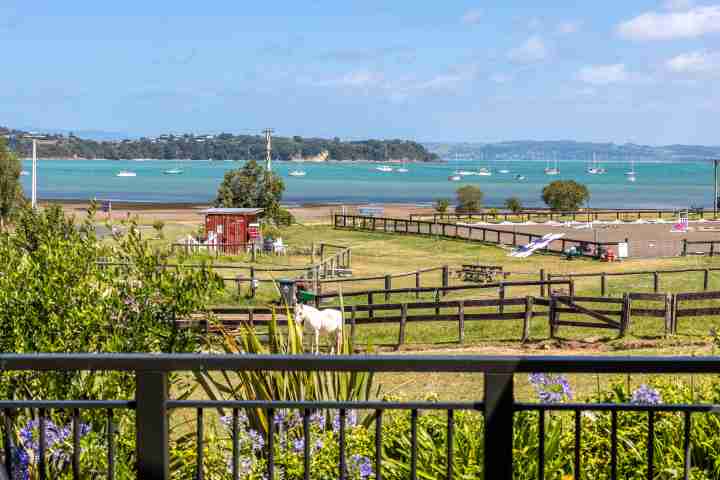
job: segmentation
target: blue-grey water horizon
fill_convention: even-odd
[[[625,163],[605,163],[606,175],[589,175],[586,162],[569,160],[559,162],[560,174],[555,176],[544,175],[545,163],[535,161],[482,162],[478,161],[449,161],[445,163],[407,163],[408,173],[376,171],[377,163],[365,162],[339,162],[313,163],[274,162],[273,169],[285,180],[286,190],[283,199],[284,203],[403,203],[428,204],[438,198],[454,198],[455,190],[461,185],[477,185],[485,193],[484,204],[501,205],[507,197],[516,196],[528,207],[542,206],[541,191],[546,184],[557,179],[572,179],[587,185],[591,193],[590,207],[599,208],[687,208],[691,206],[711,207],[713,194],[713,168],[711,162],[636,162],[637,181],[628,182],[625,173],[631,168]],[[73,200],[105,199],[118,201],[168,203],[204,203],[212,201],[226,171],[242,167],[244,161],[172,160],[59,160],[41,159],[38,168],[38,193],[40,199]],[[448,181],[448,177],[458,170],[476,171],[481,167],[491,168],[493,176],[467,176],[458,182]],[[180,175],[165,175],[163,171],[177,166],[185,171]],[[121,169],[136,172],[137,177],[116,177]],[[299,168],[307,173],[305,177],[292,177],[288,173]],[[29,193],[30,175],[22,176],[23,189]],[[23,160],[24,171],[31,172],[31,160]],[[526,176],[526,181],[517,181],[515,175]],[[498,173],[505,168],[511,173]],[[388,164],[396,168],[400,165]]]

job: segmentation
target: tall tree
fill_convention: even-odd
[[[216,207],[243,208],[263,208],[265,218],[276,219],[281,215],[280,203],[285,186],[283,182],[278,175],[272,172],[268,172],[254,160],[250,160],[241,168],[227,172],[218,190],[216,199],[214,203]]]
[[[590,194],[586,186],[572,180],[558,180],[552,182],[543,188],[542,193],[542,199],[552,210],[575,211],[590,198]]]
[[[0,229],[4,229],[5,225],[15,212],[16,208],[22,205],[24,198],[22,188],[20,181],[21,169],[21,162],[14,153],[8,150],[5,139],[0,138]]]
[[[457,189],[456,193],[457,197],[457,202],[456,211],[461,213],[478,212],[481,208],[484,194],[477,186],[467,185]]]

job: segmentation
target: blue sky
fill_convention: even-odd
[[[716,127],[720,104],[720,3],[702,3],[689,0],[607,0],[592,2],[517,0],[493,1],[317,0],[262,2],[215,1],[201,2],[140,1],[104,2],[77,0],[70,2],[0,0],[0,44],[3,48],[3,67],[0,76],[0,125],[119,131],[139,135],[187,131],[249,133],[272,125],[278,134],[351,138],[409,138],[424,141],[495,141],[517,139],[566,139],[664,144],[679,143],[719,144]]]

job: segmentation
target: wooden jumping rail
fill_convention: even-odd
[[[456,223],[438,223],[429,221],[395,218],[334,214],[334,228],[386,233],[411,234],[462,240],[473,242],[518,246],[523,245],[542,238],[543,235],[470,225],[460,225]],[[552,242],[544,251],[563,254],[571,246],[581,247],[579,251],[584,252],[584,247],[589,246],[594,253],[592,257],[599,257],[601,252],[611,247],[617,248],[620,242],[598,242],[582,240],[577,240],[563,237]],[[560,248],[553,248],[552,245],[560,243]]]

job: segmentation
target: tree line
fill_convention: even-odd
[[[70,136],[52,135],[38,145],[38,155],[44,157],[102,159],[130,159],[147,158],[152,159],[227,160],[264,160],[266,153],[265,137],[258,135],[235,135],[224,133],[219,135],[205,136],[184,135],[180,136],[165,135],[155,138],[142,138],[135,140],[111,141],[97,141]],[[328,159],[349,161],[362,160],[380,161],[384,160],[435,161],[440,157],[429,152],[419,143],[401,139],[382,140],[342,141],[338,138],[329,139],[294,137],[273,137],[272,142],[272,155],[274,160],[286,161],[296,158],[304,158],[327,155]],[[32,144],[25,134],[17,136],[17,151],[20,156],[31,156]]]

